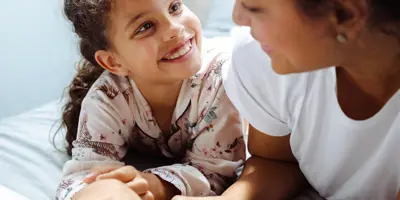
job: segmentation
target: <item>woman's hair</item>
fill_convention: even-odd
[[[108,14],[111,9],[111,0],[64,0],[64,10],[65,14],[73,26],[75,33],[79,36],[80,42],[80,51],[84,59],[78,64],[78,72],[69,86],[68,89],[69,98],[63,110],[62,119],[62,125],[66,130],[66,139],[68,143],[67,152],[70,156],[72,153],[72,142],[77,138],[78,125],[82,102],[92,85],[100,76],[104,70],[97,63],[94,56],[96,51],[101,50],[105,50],[109,47],[106,36],[106,29],[108,18]]]
[[[377,26],[382,28],[387,25],[395,25],[396,29],[400,29],[400,0],[367,0],[369,6],[368,7],[369,23],[373,26]],[[323,16],[327,9],[336,9],[337,13],[338,20],[345,20],[349,17],[340,7],[338,3],[334,0],[295,0],[298,4],[298,6],[303,13],[310,17],[316,17]]]

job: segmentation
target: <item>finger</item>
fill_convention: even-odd
[[[101,174],[108,173],[112,171],[116,170],[120,168],[121,168],[125,167],[121,165],[107,165],[103,166],[97,166],[93,167],[90,171],[93,173],[97,173]]]
[[[224,200],[224,198],[220,197],[194,197],[180,196],[176,196],[171,199],[173,200]]]
[[[145,195],[142,195],[140,196],[142,200],[155,200],[153,194],[152,193],[148,191],[148,193],[147,191]]]
[[[139,195],[145,195],[147,191],[148,193],[149,186],[147,180],[144,180],[146,179],[139,177],[137,177],[131,181],[127,183],[127,186],[134,191]]]
[[[91,169],[91,173],[86,176],[83,181],[85,183],[89,184],[95,181],[97,177],[98,176],[102,174],[108,173],[122,167],[123,166],[111,165],[109,166],[97,166]]]
[[[96,179],[98,175],[100,175],[99,173],[93,172],[89,174],[83,179],[83,182],[89,184],[93,183]]]
[[[116,179],[126,183],[131,181],[137,176],[138,172],[134,167],[130,166],[127,166],[120,168],[105,174],[100,175],[95,179],[97,180],[112,179]]]

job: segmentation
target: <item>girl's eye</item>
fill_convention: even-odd
[[[149,22],[147,22],[143,24],[136,33],[136,34],[140,34],[140,33],[144,32],[153,27],[153,23]]]
[[[179,11],[181,7],[181,3],[179,2],[177,2],[173,4],[169,10],[170,13],[173,13]]]

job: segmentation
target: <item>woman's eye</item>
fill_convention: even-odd
[[[181,3],[179,2],[175,3],[171,6],[171,7],[169,11],[171,13],[173,13],[180,10],[181,6]]]
[[[136,33],[137,34],[144,32],[149,29],[153,27],[153,24],[151,22],[147,22],[143,24]]]

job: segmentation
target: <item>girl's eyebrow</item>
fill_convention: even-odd
[[[128,22],[125,27],[125,31],[127,29],[138,20],[144,16],[150,13],[149,11],[144,11],[146,12],[142,12],[136,15],[136,16],[131,18]]]

